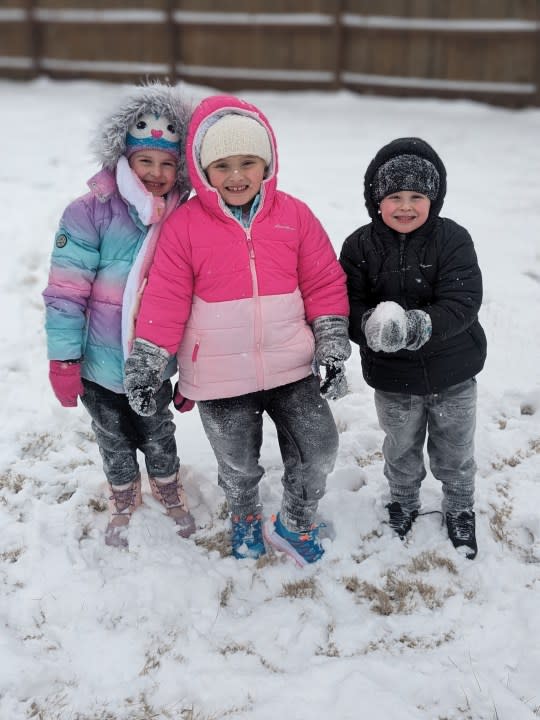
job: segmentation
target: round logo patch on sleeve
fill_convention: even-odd
[[[66,245],[68,240],[66,235],[65,234],[61,234],[56,237],[56,247],[58,248],[62,248]]]

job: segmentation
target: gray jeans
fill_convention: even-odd
[[[280,514],[285,525],[291,530],[300,531],[308,529],[314,520],[319,500],[324,495],[327,475],[333,470],[338,448],[338,434],[328,402],[320,396],[318,379],[312,375],[302,380],[269,390],[226,399],[199,401],[198,408],[204,428],[218,462],[218,481],[225,493],[230,513],[242,516],[259,512],[261,508],[259,497],[259,482],[264,472],[259,463],[259,459],[263,436],[263,412],[267,412],[275,424],[284,467],[282,482],[284,490]]]
[[[81,399],[92,419],[92,425],[103,462],[103,468],[108,481],[112,485],[120,485],[134,480],[138,475],[137,449],[143,452],[148,475],[158,478],[166,478],[177,472],[179,465],[175,436],[175,427],[172,413],[168,408],[172,395],[172,387],[170,381],[165,381],[156,396],[157,412],[152,416],[144,417],[137,414],[130,406],[126,394],[118,394],[87,380],[83,380],[85,392]]]
[[[428,436],[427,449],[431,471],[442,484],[445,510],[451,512],[473,509],[476,466],[474,458],[474,439],[476,415],[477,386],[474,378],[437,393],[423,396],[375,391],[375,402],[379,423],[386,435],[383,445],[384,473],[389,482],[392,501],[397,501],[408,511],[418,510],[420,506],[420,485],[426,474],[423,449],[427,431]]]

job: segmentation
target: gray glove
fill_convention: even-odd
[[[346,382],[344,361],[351,356],[351,347],[348,332],[348,318],[344,316],[331,315],[315,318],[311,324],[315,339],[315,352],[313,364],[316,375],[320,366],[324,366],[326,371],[324,380],[322,382],[320,391],[322,396],[328,399],[337,399],[344,396],[348,390]]]
[[[134,411],[143,416],[149,416],[155,414],[157,407],[154,397],[162,386],[163,380],[163,374],[170,356],[167,351],[146,340],[138,338],[134,341],[131,354],[126,361],[124,371],[124,386],[129,403]]]
[[[412,351],[419,349],[431,337],[431,318],[427,313],[421,310],[413,310],[405,311],[399,304],[392,301],[384,301],[374,309],[366,312],[362,319],[362,326],[368,346],[374,351],[379,352],[394,353],[404,348]]]

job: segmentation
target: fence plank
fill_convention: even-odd
[[[343,11],[343,0],[335,0],[334,25],[334,80],[332,84],[332,87],[337,90],[341,87],[341,74],[343,66],[344,40]]]
[[[176,2],[173,0],[167,0],[167,29],[169,52],[170,82],[175,85],[178,79],[177,66],[177,58],[180,57],[180,46],[179,46],[177,29],[174,15]]]
[[[295,88],[337,89],[343,85],[359,92],[401,95],[422,95],[475,98],[518,107],[540,104],[540,1],[532,0],[448,0],[444,3],[431,0],[278,0],[154,0],[8,0],[10,7],[0,7],[0,74],[13,77],[44,72],[54,77],[85,77],[135,81],[149,76],[168,77],[173,84],[180,77],[226,89],[269,88]]]
[[[538,30],[537,30],[535,47],[536,53],[536,64],[535,81],[536,85],[535,102],[535,106],[540,106],[540,3],[536,2],[536,18]]]
[[[41,43],[42,38],[41,29],[36,19],[35,12],[35,0],[26,0],[26,21],[30,52],[30,72],[32,77],[37,77],[40,71]]]

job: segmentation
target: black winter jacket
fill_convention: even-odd
[[[346,239],[341,252],[340,261],[348,277],[348,290],[351,309],[349,329],[351,340],[359,344],[364,378],[370,386],[383,391],[422,395],[434,393],[473,377],[482,369],[486,356],[486,337],[477,318],[482,299],[482,278],[472,240],[467,230],[451,220],[439,217],[446,190],[446,171],[440,158],[428,144],[416,138],[403,138],[392,142],[380,151],[369,165],[365,178],[365,201],[373,222],[358,229]],[[417,154],[430,160],[440,173],[439,196],[432,202],[427,222],[410,234],[399,234],[384,224],[371,197],[371,184],[377,168],[393,156],[402,154]],[[424,346],[415,351],[401,350],[394,353],[374,352],[367,346],[361,323],[363,314],[383,301],[397,302],[405,309],[422,309],[430,315],[432,323],[432,336]]]

